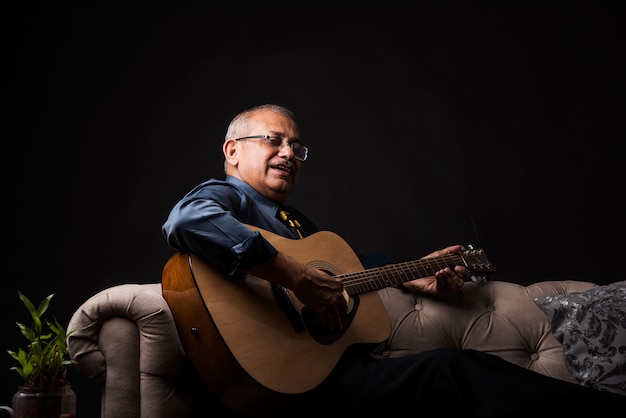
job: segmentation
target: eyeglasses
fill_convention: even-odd
[[[308,148],[299,142],[285,142],[284,138],[279,136],[261,135],[254,135],[245,137],[237,138],[234,140],[263,139],[268,144],[277,148],[282,149],[286,144],[290,147],[294,153],[295,158],[301,161],[306,161],[308,154]]]

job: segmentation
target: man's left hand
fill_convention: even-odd
[[[463,286],[466,279],[471,278],[471,271],[464,266],[458,265],[453,268],[447,267],[436,272],[434,276],[429,276],[402,283],[405,288],[418,291],[422,293],[433,294],[456,290]],[[432,252],[423,258],[435,257],[457,252],[464,248],[460,245],[454,245]]]

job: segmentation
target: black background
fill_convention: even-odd
[[[223,177],[221,146],[228,122],[239,110],[263,103],[279,103],[294,110],[311,154],[292,200],[322,227],[342,235],[358,253],[387,252],[407,261],[455,242],[483,247],[498,271],[491,279],[528,284],[543,280],[576,279],[604,284],[624,279],[624,186],[625,174],[623,29],[624,8],[619,1],[463,2],[423,2],[404,8],[281,7],[271,1],[250,5],[235,1],[228,7],[191,4],[157,8],[147,2],[115,9],[106,2],[80,7],[16,6],[5,16],[3,98],[4,266],[1,312],[2,349],[16,350],[23,342],[14,321],[30,321],[16,294],[19,289],[37,303],[53,292],[52,312],[65,324],[78,306],[94,293],[115,284],[160,282],[161,268],[172,253],[159,230],[173,204],[189,189],[209,177]],[[72,370],[80,418],[99,417],[99,388]],[[0,404],[9,404],[20,380],[7,353],[0,357]]]

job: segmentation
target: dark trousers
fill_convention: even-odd
[[[462,413],[464,417],[487,417],[502,418],[557,415],[562,416],[604,416],[612,411],[626,410],[626,396],[596,390],[545,376],[510,363],[496,356],[472,350],[437,349],[405,357],[376,360],[364,355],[357,355],[343,361],[322,385],[287,406],[278,416],[298,416],[306,411],[308,417],[315,414],[342,413],[382,413],[389,417],[400,413],[419,417],[440,416],[446,413]]]

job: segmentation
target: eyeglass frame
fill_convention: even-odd
[[[276,147],[281,147],[278,149],[282,149],[285,145],[286,138],[276,135],[252,135],[254,136],[249,136],[237,138],[233,139],[236,141],[240,140],[253,139],[264,139],[266,143]],[[294,153],[294,157],[300,161],[307,161],[309,148],[298,141],[293,142],[286,142],[286,146],[287,145],[291,148]],[[294,149],[294,145],[298,144],[304,151],[303,157],[299,157],[296,153]],[[278,138],[282,141],[280,145],[274,144],[271,141],[272,138]]]

